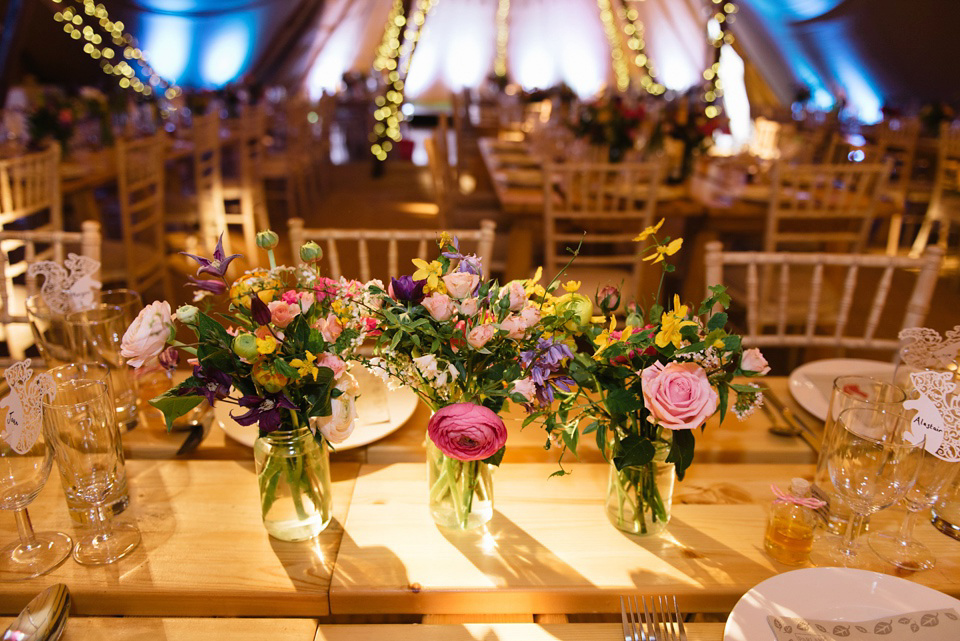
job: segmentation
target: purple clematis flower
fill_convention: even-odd
[[[223,281],[210,279],[198,279],[189,275],[190,283],[184,286],[192,286],[197,289],[207,291],[212,293],[215,295],[221,295],[225,293],[227,288],[226,284]]]
[[[423,289],[426,284],[427,280],[415,280],[409,275],[405,275],[398,278],[391,278],[391,287],[394,299],[400,302],[420,303],[424,297]]]
[[[281,410],[286,409],[294,410],[298,408],[282,392],[263,396],[249,395],[241,397],[238,402],[240,406],[248,408],[247,412],[235,416],[231,411],[231,416],[239,425],[248,426],[258,422],[260,431],[265,433],[274,431],[279,428],[282,421]]]
[[[228,396],[232,382],[230,376],[225,373],[218,370],[212,370],[206,371],[199,365],[194,365],[193,376],[200,380],[201,384],[191,387],[185,388],[181,388],[180,395],[184,395],[191,394],[204,396],[210,405],[212,406],[216,400],[222,399]]]
[[[521,362],[525,368],[529,369],[530,378],[534,382],[538,402],[540,406],[546,406],[554,401],[554,390],[568,392],[574,383],[573,379],[561,373],[564,368],[564,361],[573,358],[573,353],[566,344],[541,337],[535,349],[526,351],[521,354]]]
[[[213,254],[213,258],[209,259],[184,252],[180,252],[196,261],[201,265],[197,272],[198,277],[202,273],[207,273],[222,279],[230,263],[241,254],[235,254],[227,257],[223,249],[222,239],[223,233],[221,234]]]
[[[482,275],[482,267],[480,259],[475,254],[464,255],[460,252],[459,245],[459,239],[454,236],[453,243],[455,251],[450,251],[442,252],[442,256],[452,260],[458,260],[459,263],[456,271],[469,273],[478,275]]]

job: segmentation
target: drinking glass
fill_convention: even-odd
[[[32,578],[47,573],[62,564],[70,554],[73,545],[69,536],[60,532],[34,532],[27,508],[39,493],[47,480],[52,466],[53,455],[44,437],[41,433],[31,448],[23,454],[19,453],[4,440],[0,440],[0,509],[14,510],[20,540],[0,549],[0,580],[16,580]]]
[[[104,305],[120,309],[123,320],[124,331],[136,318],[144,306],[140,294],[134,290],[126,289],[99,290],[94,292],[94,301],[99,305]]]
[[[48,367],[73,362],[72,345],[69,326],[66,322],[64,316],[51,310],[40,295],[34,295],[27,298],[26,305],[27,315],[37,348]]]
[[[118,421],[124,428],[131,429],[136,426],[137,419],[136,392],[131,373],[121,353],[122,338],[126,329],[124,312],[120,308],[101,303],[88,310],[73,312],[66,315],[66,320],[69,330],[73,356],[76,361],[105,363],[110,370],[113,398]]]
[[[109,368],[104,363],[75,363],[52,368],[48,372],[58,386],[66,381],[87,379],[105,382],[112,399],[112,382]],[[67,490],[70,482],[69,478],[61,473],[60,477],[67,499],[68,512],[72,520],[80,526],[90,526],[97,517],[95,511],[85,502],[75,500]],[[121,513],[129,506],[129,496],[125,469],[121,467],[112,494],[106,501],[107,506],[115,516]]]
[[[960,468],[960,463],[945,461],[924,450],[922,455],[923,459],[914,485],[906,494],[903,500],[908,513],[897,533],[889,532],[874,532],[868,539],[871,548],[882,559],[898,567],[914,571],[933,568],[935,564],[935,557],[926,545],[914,539],[913,532],[919,513],[931,507],[951,484]]]
[[[856,536],[865,517],[890,506],[900,500],[915,483],[923,456],[923,444],[913,444],[904,439],[904,433],[910,424],[903,414],[874,408],[852,408],[844,411],[838,417],[827,462],[830,477],[837,492],[845,501],[852,513],[843,538],[832,559],[847,567],[856,567],[866,564],[860,556]]]
[[[113,523],[112,511],[106,506],[124,477],[124,462],[116,416],[106,382],[86,379],[58,381],[56,395],[52,401],[44,402],[44,428],[51,444],[63,479],[68,501],[83,502],[95,511],[94,530],[79,538],[72,555],[78,563],[89,565],[112,563],[133,551],[140,542],[140,532],[134,525],[127,523]]]

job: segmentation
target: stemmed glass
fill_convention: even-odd
[[[837,419],[827,463],[831,482],[853,512],[842,540],[831,560],[846,567],[855,567],[867,564],[860,555],[856,537],[866,516],[888,507],[900,500],[915,483],[923,455],[923,443],[913,444],[903,438],[909,423],[903,414],[874,408],[852,408],[842,412]]]
[[[913,532],[919,513],[931,507],[940,497],[942,493],[952,482],[960,469],[960,463],[943,460],[924,450],[916,482],[903,498],[907,514],[897,532],[875,532],[869,536],[868,541],[871,548],[882,559],[900,568],[912,570],[931,569],[935,564],[935,557],[926,545],[914,539]]]
[[[112,523],[112,510],[107,507],[110,498],[115,497],[119,485],[125,477],[122,449],[116,415],[106,383],[98,380],[72,379],[57,381],[57,391],[53,400],[44,402],[44,427],[54,451],[69,502],[88,504],[96,516],[92,520],[94,531],[79,538],[72,555],[78,563],[90,565],[111,563],[127,555],[137,547],[141,539],[139,530],[130,523]]]
[[[52,467],[53,455],[41,433],[33,446],[23,454],[19,453],[4,440],[0,440],[0,509],[14,510],[20,541],[9,545],[0,550],[0,580],[15,580],[26,579],[42,575],[61,565],[69,556],[73,545],[70,536],[60,532],[34,532],[28,512],[27,507],[38,495],[48,478]]]

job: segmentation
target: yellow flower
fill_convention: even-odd
[[[676,348],[680,348],[682,344],[681,331],[684,327],[697,325],[694,321],[686,320],[686,316],[688,312],[688,307],[680,303],[679,296],[675,295],[674,302],[674,308],[672,312],[663,312],[661,319],[661,327],[655,338],[655,342],[658,347],[663,348],[672,343]]]
[[[315,363],[317,357],[309,351],[306,351],[306,359],[294,359],[289,362],[294,367],[296,367],[301,378],[304,378],[308,375],[312,375],[313,379],[316,380],[318,373],[318,367]]]
[[[610,320],[610,324],[609,328],[605,329],[599,334],[595,340],[597,345],[597,349],[593,357],[596,360],[601,360],[601,354],[614,342],[611,338],[612,331],[615,331],[617,322],[615,317],[612,316]]]
[[[578,291],[581,286],[581,281],[570,280],[563,284],[563,288],[566,292],[570,293],[574,293]]]
[[[633,239],[635,241],[643,241],[657,232],[663,224],[665,219],[661,219],[656,225],[645,228],[640,234]]]
[[[535,296],[543,296],[545,291],[542,285],[539,285],[539,281],[542,276],[542,266],[539,266],[533,278],[524,281],[524,286],[525,292],[528,297]]]
[[[257,352],[262,355],[274,353],[278,345],[278,343],[274,336],[270,335],[264,336],[266,337],[256,339]]]
[[[713,346],[715,348],[720,349],[724,348],[725,344],[723,340],[718,338],[714,341]]]
[[[682,247],[682,238],[676,238],[667,245],[664,246],[658,245],[655,249],[653,253],[643,258],[644,261],[652,261],[653,264],[663,261],[665,256],[671,256],[677,252]]]
[[[441,248],[445,248],[449,245],[453,245],[453,239],[449,233],[443,230],[440,235],[438,240],[438,244]]]
[[[443,275],[443,265],[438,261],[433,261],[429,263],[419,258],[411,260],[417,268],[412,277],[415,280],[426,280],[427,283],[424,289],[425,293],[436,291],[441,293],[445,293],[446,289],[444,284],[441,279]]]

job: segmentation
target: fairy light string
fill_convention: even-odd
[[[629,88],[630,80],[629,68],[623,52],[623,43],[620,36],[620,31],[615,23],[615,17],[610,0],[597,0],[601,20],[611,51],[612,64],[618,90],[625,91]]]
[[[711,43],[715,50],[712,65],[703,72],[703,77],[706,82],[703,97],[705,103],[704,114],[707,118],[717,118],[722,112],[723,85],[719,75],[720,60],[723,46],[734,42],[734,36],[730,30],[730,26],[737,11],[737,7],[732,0],[711,0],[716,12],[711,18],[716,21],[719,27],[717,36],[711,39]]]
[[[618,13],[632,62],[643,75],[640,78],[640,86],[651,95],[662,95],[665,91],[665,87],[657,81],[657,76],[651,57],[646,53],[645,30],[644,24],[640,19],[639,10],[634,6],[628,6],[628,4],[635,4],[638,0],[619,0],[618,7]]]
[[[497,76],[502,78],[507,75],[507,48],[509,36],[508,20],[510,9],[510,0],[499,0],[495,17],[496,23],[496,54],[494,66],[494,71]]]

